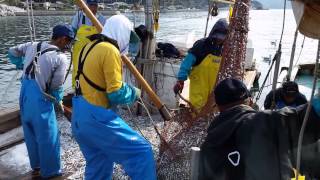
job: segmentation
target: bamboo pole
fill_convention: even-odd
[[[146,92],[147,93],[154,104],[158,109],[164,120],[168,120],[171,119],[171,115],[169,111],[166,107],[165,104],[162,103],[160,99],[155,93],[150,86],[129,59],[126,55],[122,55],[121,58],[124,63],[135,77],[142,87]],[[75,2],[83,11],[91,21],[93,25],[97,28],[98,32],[102,32],[103,27],[88,7],[83,0],[75,0]]]

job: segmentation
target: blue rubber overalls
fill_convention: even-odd
[[[24,136],[28,152],[30,163],[32,169],[40,168],[41,176],[44,178],[53,176],[61,174],[60,153],[60,146],[59,133],[57,125],[56,117],[53,103],[46,99],[43,93],[35,79],[35,74],[32,61],[28,67],[27,66],[25,77],[22,81],[22,85],[20,95],[20,108],[22,127],[23,125]],[[40,52],[41,47],[41,43],[38,43],[37,48],[37,52]],[[37,61],[39,57],[35,57],[33,61]],[[41,54],[49,52],[45,50]]]
[[[110,109],[90,104],[82,95],[79,80],[80,75],[84,76],[87,83],[98,90],[105,92],[105,90],[97,85],[84,75],[83,71],[83,67],[86,57],[89,52],[97,43],[95,43],[90,48],[82,62],[82,52],[80,56],[78,68],[78,73],[76,77],[76,92],[77,96],[73,97],[72,131],[86,160],[85,179],[90,180],[112,180],[113,166],[114,162],[122,165],[126,173],[130,176],[132,180],[156,180],[155,164],[151,145],[141,136],[127,125],[123,119]]]

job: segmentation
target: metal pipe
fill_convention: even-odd
[[[291,76],[293,67],[294,56],[295,57],[296,44],[298,33],[298,29],[296,29],[294,36],[294,41],[292,47],[290,61],[289,68],[287,76],[287,81],[290,81],[291,80]]]
[[[199,166],[200,152],[200,148],[198,147],[191,147],[191,163],[190,161],[191,167],[191,175],[190,180],[198,180],[199,178]]]

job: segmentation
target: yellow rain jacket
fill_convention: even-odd
[[[73,71],[72,72],[72,84],[73,88],[75,85],[75,77],[77,73],[76,68],[74,68],[78,66],[78,62],[79,56],[81,50],[86,44],[90,42],[90,41],[87,37],[91,35],[96,34],[98,33],[97,29],[93,26],[89,18],[88,18],[81,12],[79,12],[73,17],[72,24],[73,27],[76,32],[76,41],[73,47],[72,54]],[[103,24],[105,23],[105,19],[102,15],[98,15],[98,20]]]
[[[130,34],[133,29],[133,27],[129,20],[124,15],[115,15],[108,19],[105,24],[105,27],[101,33],[90,37],[91,42],[90,42],[83,48],[83,52],[79,54],[79,62],[83,63],[82,75],[79,76],[81,93],[88,102],[93,105],[109,108],[121,104],[128,104],[133,103],[137,96],[137,92],[136,88],[125,83],[122,79],[122,63],[120,49],[127,49],[130,39]],[[104,42],[96,43],[98,40]],[[124,23],[119,23],[121,21]],[[79,68],[77,64],[77,69]]]
[[[228,30],[228,22],[224,19],[219,19],[215,24],[210,32],[209,37],[201,39],[195,42],[192,48],[188,52],[188,54],[185,58],[181,64],[177,78],[181,81],[185,81],[189,77],[190,81],[189,98],[191,103],[197,110],[201,110],[201,109],[207,102],[208,98],[213,90],[217,79],[221,61],[222,47],[222,43],[216,43],[216,39],[220,39],[224,40]]]
[[[207,100],[213,89],[216,82],[220,65],[221,59],[222,58],[211,54],[209,54],[199,65],[193,68],[191,72],[189,77],[190,81],[189,98],[189,99],[191,103],[196,109],[200,109],[201,108],[206,104]]]

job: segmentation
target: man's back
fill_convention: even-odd
[[[50,51],[40,56],[38,60],[38,65],[39,70],[36,74],[36,79],[42,90],[46,90],[46,84],[51,80],[51,89],[56,89],[62,85],[65,77],[65,73],[67,66],[67,58],[65,54],[61,53],[57,47],[47,42],[41,42],[41,43],[40,53],[48,49],[55,49],[57,50]],[[8,51],[15,55],[25,55],[24,69],[24,73],[26,72],[26,68],[31,64],[35,57],[37,52],[37,46],[40,42],[30,43],[21,44],[17,46],[10,48]]]
[[[203,159],[212,157],[215,158],[213,153],[221,148],[225,144],[230,143],[233,147],[233,151],[238,151],[240,155],[240,163],[239,167],[241,173],[237,179],[254,180],[271,180],[284,180],[289,179],[292,175],[292,166],[289,159],[291,158],[289,152],[292,147],[296,147],[299,132],[304,113],[306,106],[301,107],[296,111],[292,109],[285,108],[278,112],[264,111],[258,112],[245,105],[239,105],[221,113],[212,123],[208,130],[208,135],[206,140],[201,148]],[[309,122],[311,126],[320,127],[320,122],[317,121],[318,117],[312,112]],[[225,172],[225,176],[215,177],[214,173],[210,175],[210,178],[223,180],[231,173],[230,172]],[[314,130],[309,129],[305,134],[311,134],[315,133]],[[214,161],[213,164],[208,164],[214,166]],[[228,155],[229,151],[225,153]]]
[[[81,88],[84,98],[90,103],[98,106],[107,107],[109,106],[106,96],[107,91],[111,91],[115,90],[120,89],[122,85],[122,81],[115,81],[121,78],[121,71],[122,66],[121,63],[121,59],[119,51],[115,46],[110,43],[106,42],[100,42],[90,51],[85,61],[83,69],[84,74],[93,82],[100,87],[107,90],[104,92],[100,91],[89,85],[87,81],[80,75],[80,80]],[[93,41],[86,46],[83,52],[81,62],[89,49],[93,45],[95,41]],[[113,76],[120,76],[120,78],[116,78]]]

